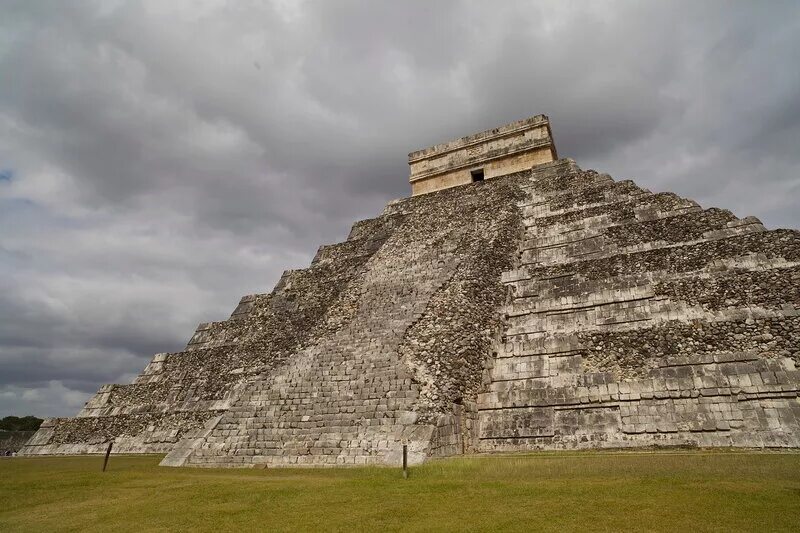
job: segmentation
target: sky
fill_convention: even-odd
[[[549,115],[559,155],[654,191],[672,191],[711,207],[729,208],[738,216],[757,215],[769,228],[800,226],[800,2],[551,2],[170,0],[140,1],[84,0],[0,0],[0,415],[72,416],[102,383],[130,383],[155,353],[181,350],[199,322],[227,319],[242,294],[269,292],[284,269],[307,267],[319,245],[344,240],[353,221],[378,215],[388,200],[409,195],[407,155],[410,151],[541,113]]]

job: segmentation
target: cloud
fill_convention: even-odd
[[[84,391],[72,389],[66,386],[60,381],[54,380],[38,386],[32,386],[0,385],[0,403],[6,413],[18,413],[20,417],[29,414],[45,412],[49,415],[73,416],[82,408],[88,397]]]
[[[305,267],[319,245],[344,239],[352,221],[376,215],[388,200],[408,194],[406,154],[412,150],[538,113],[550,114],[560,155],[655,190],[670,190],[743,216],[754,214],[770,226],[798,226],[800,110],[800,7],[793,3],[621,3],[343,2],[79,1],[6,2],[0,29],[0,259],[0,414],[72,414],[100,383],[130,380],[155,352],[180,350],[199,321],[224,319],[242,294],[269,291],[284,269]]]

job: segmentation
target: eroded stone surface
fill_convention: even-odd
[[[794,365],[800,360],[800,232],[788,230],[767,231],[756,218],[738,219],[726,210],[706,209],[669,193],[653,194],[628,181],[617,182],[597,172],[563,168],[555,171],[534,169],[524,212],[526,233],[518,267],[503,275],[511,294],[505,343],[490,369],[486,389],[478,398],[478,450],[489,451],[669,445],[797,447],[800,443],[800,374]]]

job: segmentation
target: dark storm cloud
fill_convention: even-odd
[[[411,150],[538,113],[550,114],[560,155],[655,190],[672,190],[702,202],[761,217],[769,226],[799,226],[800,161],[800,9],[793,3],[672,2],[666,3],[398,2],[88,1],[4,2],[0,31],[0,414],[72,415],[100,383],[129,381],[155,352],[181,349],[197,322],[225,318],[242,294],[269,291],[283,269],[305,267],[319,245],[343,239],[352,221],[377,214],[388,200],[408,193],[406,155]]]

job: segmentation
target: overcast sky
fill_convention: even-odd
[[[320,244],[341,241],[354,221],[377,215],[388,200],[408,195],[407,152],[539,113],[549,114],[559,154],[655,191],[670,190],[709,206],[731,208],[737,216],[756,215],[770,227],[800,227],[800,2],[577,3],[405,1],[156,1],[0,0],[0,415],[73,416],[101,383],[129,383],[156,352],[181,350],[199,322],[227,318],[242,294],[270,291],[283,269],[306,267]]]

